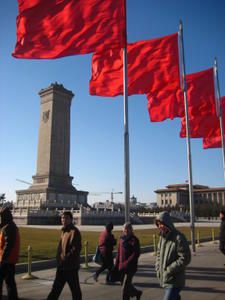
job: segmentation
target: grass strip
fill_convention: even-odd
[[[20,263],[27,261],[27,249],[29,245],[32,247],[32,253],[33,261],[46,260],[50,259],[55,258],[58,242],[61,234],[60,230],[52,229],[23,228],[20,228],[21,243],[20,258]],[[82,254],[84,254],[84,243],[88,240],[88,250],[89,254],[94,253],[98,242],[99,232],[91,232],[89,231],[85,232],[81,231],[82,239]],[[135,230],[135,235],[139,238],[141,246],[148,246],[153,244],[153,234],[156,234],[158,240],[158,228],[154,229],[149,229]],[[211,238],[212,236],[212,228],[208,227],[197,227],[196,230],[196,237],[199,230],[200,239],[208,237]],[[186,227],[179,227],[179,230],[184,233],[190,242],[191,236],[190,228]],[[122,231],[113,231],[114,235],[118,241]],[[219,228],[214,228],[215,236],[218,236],[219,232]]]

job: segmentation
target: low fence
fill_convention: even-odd
[[[41,261],[37,261],[33,262],[32,259],[32,247],[28,245],[28,263],[24,263],[18,264],[16,266],[16,273],[18,274],[28,272],[27,276],[24,276],[29,278],[23,278],[25,279],[29,279],[33,278],[31,271],[37,271],[41,270],[46,269],[56,268],[56,259],[45,260]],[[196,231],[196,247],[200,247],[202,243],[206,242],[210,242],[215,243],[218,238],[215,234],[214,228],[212,228],[211,232],[211,236],[206,237],[208,236],[202,238],[199,230]],[[156,256],[156,249],[158,241],[158,239],[157,235],[153,234],[152,237],[152,242],[149,246],[141,247],[141,253],[145,253],[152,252],[154,256],[155,254]],[[94,254],[95,253],[89,253],[88,248],[88,241],[84,242],[85,255],[81,256],[80,262],[85,264],[84,267],[88,269],[88,263],[92,261]],[[115,256],[116,255],[116,251],[114,251]],[[191,243],[190,241],[189,244]]]

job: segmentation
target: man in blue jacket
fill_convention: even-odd
[[[159,229],[160,233],[160,237],[157,249],[156,264],[156,272],[161,286],[165,289],[165,293],[164,300],[181,300],[180,293],[181,289],[185,286],[185,270],[186,266],[190,263],[191,258],[191,254],[190,250],[189,245],[184,235],[175,228],[168,212],[164,211],[156,219],[156,224]]]

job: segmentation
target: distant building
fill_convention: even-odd
[[[151,202],[145,207],[148,208],[152,209],[157,208],[157,202]]]
[[[130,199],[130,206],[132,207],[137,205],[137,198],[133,195]]]
[[[107,200],[104,202],[95,202],[92,207],[98,212],[104,211],[105,212],[109,211],[113,212],[116,211],[120,211],[124,210],[124,205],[120,204],[121,203],[116,203],[112,201]]]
[[[163,189],[154,190],[157,195],[157,203],[158,207],[177,206],[177,205],[183,208],[187,208],[189,205],[189,184],[173,184],[167,186]],[[216,203],[221,206],[225,206],[225,187],[218,187],[212,188],[207,186],[201,185],[193,185],[193,190],[194,204],[198,205],[205,204]]]

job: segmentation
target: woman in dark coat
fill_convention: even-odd
[[[142,293],[142,291],[135,288],[132,282],[134,276],[137,270],[138,263],[138,259],[140,255],[140,245],[139,240],[134,234],[132,224],[128,222],[124,224],[123,233],[119,240],[117,257],[116,258],[115,268],[124,274],[122,286],[122,300],[128,300],[132,297],[136,297],[137,300],[140,300]]]

